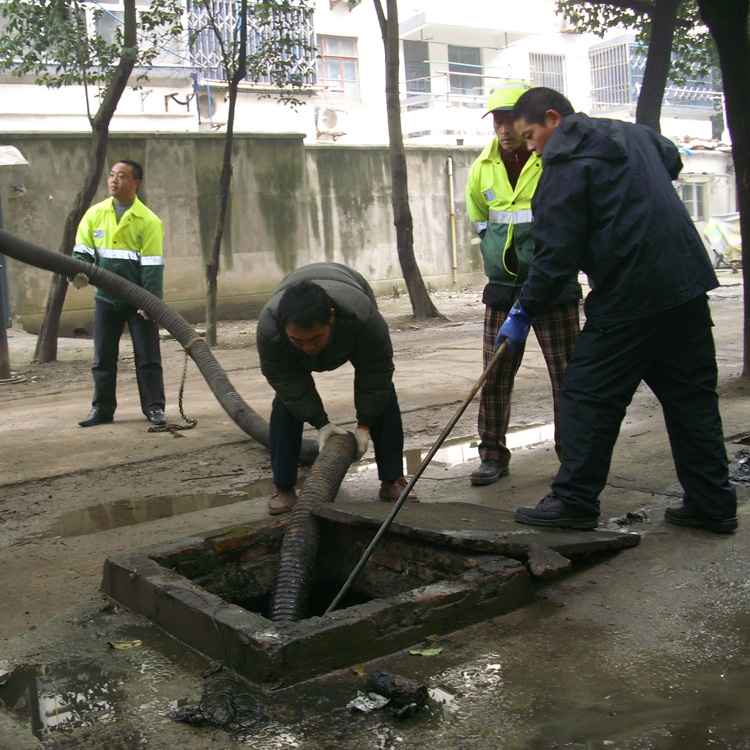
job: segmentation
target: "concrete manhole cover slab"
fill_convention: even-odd
[[[348,577],[391,508],[383,503],[339,503],[315,509],[321,539],[307,618],[296,622],[275,622],[267,618],[287,519],[269,518],[255,524],[222,529],[112,557],[105,562],[102,590],[116,601],[145,616],[190,647],[212,659],[227,659],[238,673],[255,683],[280,685],[294,683],[413,646],[431,635],[442,635],[527,605],[534,599],[533,575],[554,576],[571,567],[569,556],[618,549],[639,543],[637,534],[610,532],[553,532],[519,528],[504,512],[466,504],[435,504],[405,507],[385,534],[337,610],[323,614]]]

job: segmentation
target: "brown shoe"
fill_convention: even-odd
[[[274,487],[274,492],[270,497],[268,503],[269,514],[274,515],[286,513],[292,510],[297,500],[296,492],[293,487],[287,488]]]
[[[400,497],[404,489],[408,484],[407,478],[403,476],[393,481],[382,481],[379,493],[379,498],[384,501],[395,503]],[[414,492],[410,491],[409,495],[405,499],[412,502],[419,502],[418,498]]]

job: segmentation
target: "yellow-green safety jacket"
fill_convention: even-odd
[[[515,189],[511,185],[501,157],[497,138],[493,138],[471,167],[466,188],[466,198],[468,213],[476,232],[482,237],[481,246],[485,272],[491,283],[520,287],[526,279],[534,253],[534,242],[531,236],[532,213],[531,200],[542,172],[542,159],[534,154],[529,157],[520,174]],[[508,263],[507,254],[512,245],[518,260],[516,272],[513,262]]]
[[[123,215],[118,223],[112,196],[90,207],[80,222],[77,232],[73,257],[96,264],[125,278],[150,292],[159,298],[163,298],[163,247],[164,225],[156,214],[145,206],[136,196],[131,206]],[[128,306],[125,301],[98,288],[95,294],[96,298],[120,307]]]

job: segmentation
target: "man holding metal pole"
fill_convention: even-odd
[[[513,124],[530,149],[543,158],[544,172],[533,201],[536,253],[520,295],[500,329],[498,340],[517,346],[525,340],[530,326],[549,306],[574,271],[587,272],[591,288],[585,303],[586,322],[567,368],[562,385],[560,423],[563,457],[550,493],[534,507],[521,507],[515,514],[518,522],[547,527],[594,528],[600,515],[599,495],[606,484],[612,453],[626,409],[642,380],[650,387],[662,406],[677,475],[683,490],[683,504],[665,509],[666,522],[725,534],[737,528],[735,487],[731,484],[716,391],[717,369],[707,292],[719,285],[698,232],[672,184],[683,166],[676,145],[648,127],[576,113],[568,100],[558,92],[541,86],[528,91],[516,102],[512,114]]]
[[[487,145],[470,170],[466,191],[468,214],[481,240],[481,250],[488,282],[483,293],[485,308],[483,357],[485,368],[495,353],[497,334],[521,289],[534,254],[534,243],[531,233],[531,200],[542,172],[541,158],[530,153],[512,125],[510,117],[511,109],[520,96],[532,87],[523,81],[509,81],[494,88],[489,96],[486,114],[492,114],[496,137]],[[510,418],[511,396],[515,377],[523,358],[525,346],[522,342],[517,346],[509,346],[506,354],[488,375],[482,387],[478,420],[480,465],[471,475],[472,485],[489,485],[509,473],[510,452],[505,443]],[[559,398],[560,386],[567,362],[573,350],[579,329],[579,301],[582,296],[576,273],[572,273],[549,308],[534,321],[533,325],[551,380],[555,426],[555,448],[559,458],[561,451],[558,430]]]

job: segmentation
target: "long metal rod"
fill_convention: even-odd
[[[390,512],[352,572],[333,601],[325,611],[324,616],[334,610],[366,563],[380,540],[385,533],[400,510],[417,481],[482,385],[500,358],[507,348],[507,344],[504,340],[496,351],[491,360],[467,396],[435,442],[423,461],[403,490]]]

